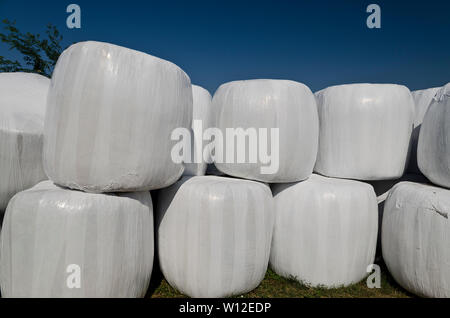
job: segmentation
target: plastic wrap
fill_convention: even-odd
[[[418,165],[421,172],[432,182],[438,185],[450,188],[450,83],[438,90],[426,113],[420,130],[417,154]]]
[[[41,181],[46,179],[42,163],[43,129],[47,95],[50,82],[48,78],[40,75],[28,73],[0,73],[0,107],[1,111],[0,126],[0,214],[2,214],[13,195],[32,186]]]
[[[159,191],[157,205],[158,235],[158,245],[160,268],[169,284],[184,294],[193,297],[224,297],[241,294],[252,290],[257,287],[264,277],[268,264],[274,219],[273,208],[273,200],[269,187],[259,182],[212,176],[198,176],[189,178],[185,177],[170,187]]]
[[[212,98],[209,92],[205,89],[196,85],[192,85],[193,97],[193,120],[201,121],[202,129],[198,131],[200,134],[193,130],[191,136],[192,145],[191,150],[191,163],[185,163],[185,169],[183,174],[186,175],[200,176],[205,174],[207,167],[207,161],[204,160],[203,154],[204,150],[210,152],[210,144],[206,141],[203,140],[203,132],[213,126],[213,120],[211,108],[211,102]],[[211,162],[210,155],[206,158]],[[201,154],[199,158],[197,153]],[[201,145],[201,147],[197,146]]]
[[[433,98],[440,87],[435,87],[437,88],[432,88],[421,90],[411,92],[415,102],[415,112],[414,127],[411,138],[411,147],[410,145],[411,153],[407,170],[409,172],[417,174],[421,174],[417,164],[417,151],[418,141],[420,130],[421,125],[426,112]]]
[[[149,192],[139,192],[114,195],[104,194],[92,194],[60,188],[49,181],[44,181],[30,189],[16,194],[7,206],[1,237],[0,282],[2,297],[141,297],[145,295],[149,283],[152,270],[154,245],[152,204]]]
[[[396,281],[407,290],[420,296],[433,297],[450,297],[450,225],[448,217],[450,210],[450,191],[438,187],[409,182],[403,182],[396,185],[390,193],[385,203],[382,230],[382,241],[383,257],[389,271]]]
[[[324,177],[313,174],[308,180],[291,184],[276,184],[272,186],[275,203],[275,224],[270,259],[270,266],[278,274],[284,277],[295,279],[306,285],[332,288],[349,285],[361,281],[367,274],[366,270],[368,265],[373,263],[375,254],[377,235],[377,205],[376,198],[373,188],[365,183],[351,180],[337,179]]]
[[[213,107],[217,126],[224,133],[224,149],[232,143],[226,137],[226,128],[244,128],[267,129],[267,139],[271,140],[272,128],[278,128],[279,133],[278,148],[274,146],[275,138],[271,142],[267,142],[267,154],[272,156],[270,164],[262,162],[260,153],[265,150],[258,144],[258,159],[253,163],[249,161],[250,155],[246,153],[247,162],[243,163],[238,163],[236,158],[229,163],[224,160],[220,162],[215,161],[216,167],[225,174],[238,177],[273,183],[290,182],[306,179],[311,174],[316,159],[318,142],[318,118],[315,100],[313,95],[308,87],[300,83],[287,80],[259,80],[234,81],[221,85],[214,95],[213,100]],[[261,167],[272,167],[274,171],[262,172]],[[235,142],[234,152],[236,155],[238,151]],[[258,143],[263,134],[258,133]],[[247,152],[252,148],[248,147]]]
[[[401,177],[406,168],[409,144],[412,130],[414,115],[414,101],[408,88],[400,85],[382,84],[350,84],[329,87],[316,93],[320,125],[319,147],[316,165],[314,170],[322,175],[363,180],[372,180],[395,179]]]
[[[369,184],[373,186],[376,196],[377,194],[378,210],[378,223],[380,226],[378,227],[377,250],[377,258],[380,258],[382,256],[381,241],[381,233],[382,227],[381,227],[385,202],[388,195],[392,188],[397,184],[401,182],[407,181],[425,183],[429,182],[423,175],[419,174],[406,174],[399,179],[391,180],[368,181]]]
[[[171,134],[174,129],[182,127],[189,129],[192,118],[192,90],[189,77],[178,67],[170,62],[136,51],[106,43],[94,42],[82,42],[71,46],[62,53],[54,70],[48,100],[48,111],[46,115],[44,133],[44,167],[48,177],[56,183],[70,188],[93,192],[135,191],[162,188],[174,183],[181,175],[184,169],[183,165],[172,160],[171,151],[176,142],[171,140]]]

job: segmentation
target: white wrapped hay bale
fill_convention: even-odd
[[[286,80],[259,80],[234,81],[221,85],[214,95],[213,100],[213,107],[217,126],[224,134],[223,157],[222,162],[218,162],[215,156],[215,164],[218,169],[227,175],[267,182],[277,183],[298,181],[308,178],[311,173],[316,159],[318,142],[318,116],[314,96],[308,87],[298,82]],[[242,129],[249,133],[244,142],[247,146],[243,152],[238,150],[239,138],[231,135],[227,138],[226,129]],[[238,161],[240,155],[245,156],[245,160]],[[216,143],[215,152],[217,157],[218,146]]]
[[[49,181],[45,181],[28,190],[19,193],[13,197],[8,206],[1,235],[0,284],[3,297],[141,297],[145,295],[152,271],[154,245],[152,204],[149,192],[138,192],[114,195],[92,194],[60,188]]]
[[[375,193],[377,197],[378,209],[378,221],[379,227],[378,227],[377,250],[377,258],[382,257],[381,242],[382,221],[383,215],[385,202],[388,196],[389,192],[393,189],[395,185],[401,182],[407,181],[423,183],[428,183],[428,181],[423,175],[419,174],[406,174],[399,179],[391,180],[387,180],[369,181],[368,183],[373,186]]]
[[[422,122],[426,112],[433,99],[436,94],[442,87],[434,87],[434,88],[412,91],[411,93],[415,102],[415,110],[414,127],[419,126]]]
[[[412,173],[421,174],[417,164],[417,151],[418,141],[420,130],[421,125],[426,112],[433,98],[440,87],[436,87],[434,88],[424,89],[411,92],[415,102],[415,108],[414,127],[411,138],[411,153],[407,170]]]
[[[414,110],[414,102],[409,89],[404,86],[387,84],[350,84],[329,87],[316,93],[320,125],[319,147],[315,171],[325,176],[367,180],[395,179],[402,176],[407,164],[408,151],[413,122]]]
[[[43,130],[47,96],[50,80],[44,76],[28,73],[0,73],[0,214],[5,210],[8,202],[14,194],[30,187],[41,181],[46,179],[42,163]]]
[[[275,222],[270,259],[270,266],[278,274],[284,277],[292,278],[310,286],[319,286],[331,288],[349,285],[361,281],[367,274],[367,266],[373,263],[375,254],[377,235],[377,204],[375,194],[372,187],[365,183],[351,180],[337,179],[324,177],[313,174],[308,180],[291,184],[276,184],[272,187],[275,203]]]
[[[206,156],[207,161],[205,161],[204,151],[209,153],[209,144],[203,140],[203,131],[213,126],[213,121],[211,103],[212,98],[209,92],[205,89],[196,85],[192,85],[193,97],[193,119],[191,139],[191,155],[190,162],[184,164],[185,166],[184,175],[200,176],[205,174],[208,162],[211,162],[210,156]],[[202,125],[199,127],[195,125],[197,125]]]
[[[160,190],[157,205],[159,262],[163,274],[169,284],[184,294],[193,297],[223,297],[242,294],[256,288],[264,277],[268,264],[273,226],[273,200],[269,187],[259,182],[212,176],[197,176],[199,177],[184,178],[169,188]]]
[[[390,193],[385,204],[382,228],[382,243],[383,257],[389,271],[397,282],[403,287],[409,291],[420,296],[433,297],[450,297],[450,225],[448,217],[450,210],[450,191],[434,186],[408,182],[403,182],[396,185]]]
[[[450,188],[450,83],[438,90],[425,116],[422,124],[419,137],[417,155],[418,165],[422,173],[432,182],[438,185]]]
[[[48,177],[56,183],[70,188],[93,192],[136,191],[162,188],[174,183],[181,175],[184,169],[182,164],[173,163],[171,151],[175,141],[171,141],[171,133],[176,128],[183,127],[189,130],[192,114],[192,90],[189,77],[178,67],[170,62],[140,52],[106,43],[94,42],[82,42],[71,46],[61,54],[54,71],[48,98],[48,110],[45,121],[44,144],[44,167]]]

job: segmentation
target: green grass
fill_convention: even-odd
[[[285,278],[279,276],[269,269],[266,274],[264,279],[256,289],[246,294],[236,296],[239,297],[264,298],[276,298],[280,297],[289,298],[297,298],[302,297],[313,298],[322,298],[327,297],[340,298],[344,297],[353,298],[359,298],[376,297],[380,298],[389,297],[395,298],[402,297],[414,297],[399,286],[393,279],[387,271],[386,267],[382,264],[381,269],[381,288],[375,288],[371,289],[367,287],[365,279],[359,283],[346,287],[333,289],[317,288],[312,288],[304,285],[294,280]],[[186,297],[170,286],[163,277],[157,268],[152,276],[152,280],[147,297],[157,298]]]

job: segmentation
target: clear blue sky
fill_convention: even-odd
[[[47,23],[55,24],[62,32],[65,46],[77,41],[92,40],[109,42],[142,51],[174,62],[186,71],[194,84],[201,85],[213,93],[221,83],[233,80],[259,78],[278,78],[295,80],[306,84],[314,91],[332,85],[356,82],[393,83],[403,84],[413,90],[442,85],[450,81],[450,1],[441,0],[413,1],[345,0],[323,1],[244,1],[224,0],[192,1],[93,1],[75,0],[44,1],[0,0],[0,19],[16,20],[19,30],[42,34]],[[66,8],[71,2],[81,5],[82,28],[78,30],[66,28]],[[367,29],[366,24],[366,6],[372,2],[381,6],[381,29]],[[0,42],[0,55],[13,57],[4,44]]]

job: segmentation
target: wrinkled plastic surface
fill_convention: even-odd
[[[417,162],[417,153],[418,141],[421,125],[426,112],[433,98],[440,87],[433,88],[425,89],[411,92],[415,102],[415,112],[414,127],[411,138],[411,153],[409,163],[407,170],[409,172],[417,174],[421,174]]]
[[[185,177],[170,187],[159,191],[157,205],[159,262],[161,270],[169,284],[184,294],[193,297],[223,297],[245,293],[257,287],[264,277],[268,264],[274,219],[273,208],[273,200],[269,187],[259,182],[212,176],[198,176],[196,177]]]
[[[178,67],[170,62],[136,51],[106,43],[94,42],[82,42],[71,46],[62,53],[54,70],[48,100],[48,109],[45,121],[44,144],[44,167],[48,177],[56,183],[70,188],[93,192],[135,191],[162,188],[174,183],[181,175],[184,169],[183,165],[174,163],[171,157],[171,150],[176,141],[171,141],[171,134],[174,129],[180,127],[190,128],[192,114],[192,90],[189,77]]]
[[[32,186],[41,181],[46,179],[42,163],[43,129],[47,95],[50,79],[40,75],[27,73],[0,73],[0,108],[1,112],[0,121],[0,214],[2,214],[13,195]]]
[[[378,210],[378,223],[380,226],[378,227],[377,250],[377,258],[382,257],[381,238],[381,233],[382,227],[381,227],[385,202],[387,197],[389,193],[396,184],[406,181],[422,183],[430,183],[422,174],[406,174],[399,179],[391,180],[369,181],[367,182],[373,186],[376,196],[377,194]]]
[[[293,278],[307,285],[331,288],[349,285],[361,281],[367,274],[366,270],[368,265],[373,263],[375,254],[377,235],[377,221],[378,217],[376,197],[372,187],[365,183],[351,180],[337,179],[324,177],[313,174],[310,178],[302,182],[287,184],[276,184],[272,186],[275,203],[275,224],[270,259],[270,266],[278,274],[284,277]]]
[[[203,131],[212,126],[213,122],[211,103],[212,98],[209,92],[205,89],[196,85],[192,85],[193,97],[193,120],[201,120],[203,133]],[[192,131],[191,138],[192,145],[191,150],[191,163],[184,163],[185,167],[183,175],[200,176],[205,174],[207,167],[207,162],[203,160],[203,151],[209,151],[209,142],[203,140],[203,135],[199,135],[194,131]],[[201,144],[202,153],[201,151],[202,156],[198,159],[197,154],[197,150]],[[210,156],[208,156],[208,160],[210,160]],[[195,163],[195,161],[199,161],[199,163]]]
[[[400,85],[382,84],[350,84],[329,87],[316,93],[320,125],[319,147],[315,171],[325,176],[367,180],[395,179],[402,176],[406,168],[409,144],[412,131],[414,112],[414,101],[408,88]]]
[[[430,181],[438,185],[449,188],[450,186],[450,105],[450,83],[440,89],[436,94],[426,113],[421,127],[418,144],[417,156],[419,169]]]
[[[433,297],[450,297],[450,224],[448,218],[450,211],[450,191],[430,185],[426,185],[409,182],[403,182],[396,185],[389,195],[385,203],[382,230],[382,241],[383,257],[389,271],[396,281],[407,290],[420,296]]]
[[[215,162],[216,167],[227,175],[273,183],[292,182],[308,178],[311,173],[316,159],[318,142],[318,116],[314,96],[308,87],[301,83],[287,80],[272,80],[261,79],[257,80],[235,81],[221,85],[214,95],[213,100],[213,107],[217,127],[221,129],[224,135],[224,145],[230,144],[225,135],[226,128],[279,128],[279,168],[276,173],[262,174],[260,167],[269,165],[261,162],[259,155],[256,163],[221,163]],[[270,130],[267,135],[270,141]],[[235,153],[237,153],[237,148],[235,143]],[[262,150],[258,145],[258,151]]]
[[[149,192],[139,192],[114,195],[100,194],[92,194],[60,188],[56,186],[50,181],[44,181],[30,189],[19,193],[10,201],[5,216],[1,237],[0,283],[2,297],[141,297],[145,295],[150,279],[153,263],[153,215],[151,198]],[[66,270],[71,263],[80,267],[80,288],[69,288],[67,284],[71,273]]]

